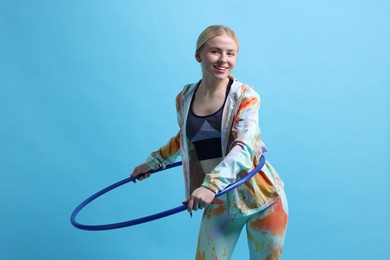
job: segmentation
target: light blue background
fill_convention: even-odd
[[[390,109],[390,3],[384,0],[337,1],[329,0],[265,1],[261,0],[139,1],[11,1],[0,0],[0,211],[0,259],[193,259],[201,213],[197,212],[191,220],[186,212],[139,226],[109,231],[92,232],[75,229],[68,220],[72,211],[81,201],[100,189],[128,176],[134,166],[144,161],[148,154],[165,143],[177,130],[174,99],[184,84],[198,80],[201,76],[199,64],[194,59],[195,41],[200,32],[209,24],[225,24],[233,28],[239,36],[241,48],[234,76],[246,83],[254,85],[262,98],[260,118],[263,138],[270,149],[267,157],[280,173],[285,183],[290,207],[290,217],[283,259],[388,259],[390,205],[389,201]],[[84,223],[96,224],[128,220],[179,205],[183,199],[183,183],[181,171],[177,169],[155,176],[146,182],[122,187],[94,202],[81,213],[78,220]],[[246,240],[242,235],[232,259],[248,259]]]

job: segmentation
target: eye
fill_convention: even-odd
[[[227,55],[231,57],[235,56],[235,52],[228,52]]]

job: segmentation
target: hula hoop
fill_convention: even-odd
[[[79,212],[92,201],[111,190],[112,190],[124,184],[139,178],[142,175],[139,175],[135,177],[130,177],[122,180],[109,186],[94,194],[82,202],[79,206],[75,208],[72,214],[70,219],[73,226],[80,229],[92,231],[103,230],[116,229],[140,224],[151,221],[178,213],[187,209],[187,205],[183,205],[171,209],[147,216],[127,221],[114,223],[110,224],[96,225],[89,225],[81,224],[76,221],[76,218]],[[231,184],[224,189],[215,196],[216,198],[236,188],[245,182],[261,170],[265,163],[265,158],[263,155],[260,160],[259,165],[247,175],[241,179]],[[182,162],[178,162],[168,165],[163,169],[154,170],[150,172],[152,174],[182,165]]]

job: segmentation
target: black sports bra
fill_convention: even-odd
[[[198,116],[193,113],[193,102],[195,95],[192,98],[188,115],[186,128],[187,136],[194,146],[199,160],[204,160],[222,157],[221,138],[221,126],[222,116],[226,99],[231,87],[233,80],[230,79],[227,87],[225,96],[225,100],[223,104],[219,110],[212,114],[205,116]],[[198,83],[197,88],[199,87],[200,83]]]

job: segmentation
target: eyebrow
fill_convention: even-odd
[[[212,46],[208,48],[211,49],[216,49],[221,50],[221,48],[217,47],[215,47]],[[226,51],[230,51],[237,52],[237,50],[235,49],[229,49]]]

